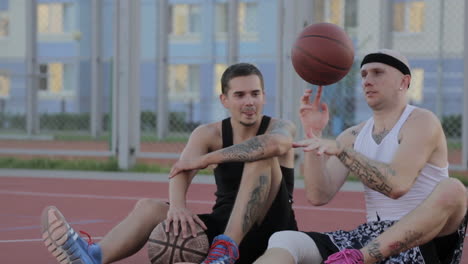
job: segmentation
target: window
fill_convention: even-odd
[[[356,28],[358,22],[357,18],[358,6],[358,0],[313,0],[313,16],[315,21],[323,21],[335,24],[348,30],[350,28]]]
[[[408,94],[408,98],[411,103],[415,103],[417,104],[422,103],[423,99],[424,76],[424,69],[418,68],[413,68],[411,72],[412,77],[411,78],[410,89],[409,87]]]
[[[240,36],[247,34],[257,34],[258,30],[258,23],[257,18],[258,16],[257,3],[250,3],[240,2],[239,5],[238,15],[239,19],[239,30]]]
[[[198,65],[178,64],[180,65],[169,65],[169,98],[172,100],[185,102],[192,101],[199,101],[200,81],[200,70]]]
[[[218,3],[216,4],[215,19],[216,20],[215,27],[216,33],[227,33],[228,31],[228,5],[225,3]]]
[[[9,35],[9,11],[8,13],[9,5],[9,0],[0,0],[0,37],[5,37]]]
[[[201,31],[201,20],[200,7],[199,5],[181,4],[171,5],[169,19],[171,21],[169,30],[171,35],[174,36],[181,37],[179,36],[199,35]]]
[[[37,4],[37,29],[40,34],[62,34],[71,31],[71,24],[70,17],[71,11],[70,11],[72,4],[68,3],[46,3],[42,4]]]
[[[330,0],[326,2],[325,10],[327,21],[328,22],[341,26],[343,26],[344,21],[343,20],[343,14],[344,8],[343,4],[344,4],[342,0]]]
[[[358,8],[358,1],[356,0],[347,0],[345,3],[345,14],[344,21],[345,19],[344,26],[346,28],[356,28],[358,23],[358,14],[357,16]]]
[[[424,1],[404,1],[406,2],[395,1],[393,5],[393,12],[394,10],[393,18],[393,30],[396,32],[411,32],[409,33],[424,32],[424,25],[425,21],[424,17],[425,11],[425,5]]]
[[[39,65],[40,76],[39,85],[39,89],[42,93],[55,94],[60,94],[63,90],[64,68],[63,64],[59,63],[51,63],[49,64],[43,64]]]
[[[214,97],[217,97],[222,93],[221,80],[222,75],[227,68],[228,66],[225,64],[217,64],[215,65],[214,74]]]
[[[238,23],[239,37],[243,40],[250,39],[255,40],[258,36],[258,12],[257,3],[251,2],[240,2],[238,8]],[[216,23],[215,28],[217,37],[226,38],[228,31],[229,22],[229,18],[228,3],[216,3],[216,10],[215,19]]]
[[[8,98],[10,94],[10,79],[8,75],[3,73],[0,73],[0,98]]]

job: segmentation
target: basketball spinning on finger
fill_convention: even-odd
[[[354,50],[352,40],[342,28],[336,25],[329,23],[317,23],[305,27],[293,44],[291,57],[293,66],[298,75],[307,82],[315,85],[319,85],[323,86],[335,83],[342,79],[350,70],[354,59]]]
[[[172,229],[168,232],[165,231],[166,223],[162,222],[153,230],[149,238],[147,246],[148,252],[148,256],[152,264],[157,264],[188,263],[201,263],[205,258],[209,249],[209,243],[207,235],[201,226],[197,223],[196,237],[191,236],[184,238],[181,233],[177,236],[173,234]]]

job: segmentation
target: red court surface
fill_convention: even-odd
[[[0,263],[6,264],[38,263],[43,264],[56,263],[55,259],[51,257],[41,241],[40,226],[40,215],[43,208],[48,205],[54,205],[58,207],[76,230],[84,230],[98,240],[112,227],[125,217],[138,199],[146,197],[156,198],[167,201],[168,192],[167,183],[159,182],[124,181],[77,179],[64,179],[13,177],[0,177]],[[296,189],[294,194],[295,200],[295,210],[300,229],[310,231],[325,231],[339,229],[351,229],[365,220],[364,214],[363,197],[362,192],[340,192],[336,198],[328,205],[323,207],[314,207],[309,205],[305,198],[303,189]],[[214,186],[210,184],[192,184],[188,194],[189,206],[196,213],[209,212],[214,200]],[[144,247],[140,252],[133,256],[116,263],[135,263],[148,264],[147,251]],[[462,263],[468,263],[468,259],[465,254]]]

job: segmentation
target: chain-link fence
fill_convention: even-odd
[[[354,41],[356,56],[355,64],[348,75],[340,82],[325,88],[324,99],[329,105],[332,115],[325,135],[335,137],[344,129],[368,118],[370,112],[362,96],[358,65],[364,53],[384,47],[395,48],[407,56],[412,67],[412,82],[409,95],[412,104],[430,109],[441,119],[449,144],[451,163],[464,168],[461,158],[462,140],[464,46],[464,7],[466,0],[439,1],[435,0],[420,1],[328,0],[293,1],[277,0],[213,0],[167,1],[167,35],[162,36],[158,21],[160,0],[140,0],[140,54],[139,87],[130,87],[140,94],[140,143],[138,158],[151,157],[151,161],[169,165],[183,148],[191,131],[198,125],[219,120],[228,115],[219,101],[220,88],[219,79],[232,58],[256,64],[264,74],[267,103],[265,107],[265,114],[291,119],[297,123],[297,102],[302,92],[292,84],[284,73],[292,69],[288,47],[293,40],[292,36],[309,23],[330,22],[343,27]],[[115,67],[114,55],[117,45],[114,31],[116,2],[125,0],[63,0],[59,1],[31,0],[0,0],[0,40],[10,48],[0,50],[0,126],[1,146],[8,149],[19,145],[26,149],[57,150],[86,150],[88,156],[104,155],[111,156],[116,154],[110,143],[117,133],[112,128],[116,117],[112,106],[116,104],[114,87]],[[159,62],[163,55],[167,56],[167,109],[160,114],[168,119],[166,133],[158,134],[158,121],[160,86],[158,74],[161,66]],[[36,52],[31,55],[21,43],[29,25],[24,23],[28,14],[25,3],[35,4],[37,19],[32,22],[35,32]],[[35,87],[28,82],[28,64],[32,61],[34,66]],[[161,36],[166,38],[168,45],[168,54],[158,54]],[[310,16],[302,22],[294,14],[300,10]],[[34,117],[36,129],[28,129],[28,115]],[[231,15],[235,14],[236,32],[232,32]],[[233,43],[237,46],[234,52],[228,47]],[[296,26],[291,24],[291,20],[297,20]],[[37,138],[42,140],[38,146]]]

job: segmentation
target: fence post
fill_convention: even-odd
[[[297,126],[297,139],[303,138],[303,130],[298,116],[299,107],[298,103],[302,94],[310,85],[300,78],[292,66],[291,57],[291,50],[295,40],[301,31],[307,26],[315,22],[314,18],[315,6],[313,2],[308,0],[299,0],[295,1],[284,1],[284,11],[284,26],[283,37],[282,50],[283,64],[288,66],[283,68],[283,72],[277,74],[282,74],[282,104],[282,110],[281,117],[292,121]],[[295,160],[295,167],[300,167],[303,161],[303,153],[299,151],[298,156]]]
[[[113,122],[117,122],[117,149],[118,165],[120,169],[128,169],[134,165],[136,161],[136,155],[139,151],[140,139],[140,73],[140,1],[136,0],[130,1],[124,0],[115,1],[116,9],[115,15],[117,16],[115,30],[116,38],[118,43],[114,52],[116,57],[114,70],[116,93],[117,98],[116,115]]]
[[[468,169],[468,47],[467,49],[468,43],[468,34],[466,30],[464,32],[464,90],[463,88],[464,94],[463,113],[462,117],[463,119],[462,124],[463,128],[462,139],[462,163],[463,169]],[[464,7],[465,5],[464,12],[464,29],[468,28],[468,0],[465,0]]]
[[[436,101],[436,109],[435,113],[441,120],[443,116],[443,93],[442,89],[444,74],[443,63],[444,65],[444,53],[443,49],[444,39],[444,34],[445,28],[444,30],[445,8],[445,2],[440,0],[439,5],[440,5],[439,12],[439,19],[438,36],[437,40],[438,44],[437,67],[437,78]]]
[[[90,102],[91,100],[90,124],[92,137],[95,138],[101,134],[102,130],[102,84],[101,79],[102,75],[101,66],[101,30],[102,22],[101,24],[102,13],[101,15],[102,7],[102,0],[92,0],[91,11],[92,18],[91,19],[91,50],[91,85]]]
[[[239,58],[239,35],[238,16],[238,12],[239,4],[238,0],[229,0],[228,5],[228,55],[227,53],[228,61],[228,66],[238,62]]]
[[[25,51],[27,76],[26,81],[26,126],[27,134],[30,135],[37,134],[39,129],[38,106],[38,83],[37,60],[37,5],[36,0],[26,0],[25,4],[26,16],[26,36],[25,40],[26,44],[26,53]]]
[[[284,0],[278,0],[277,5],[277,17],[278,15],[277,24],[276,51],[276,83],[275,106],[275,112],[278,117],[283,117],[283,105],[284,87],[285,87],[283,82],[284,78],[283,74],[286,67],[284,67],[285,60],[284,47],[284,36],[285,34],[284,30],[285,16],[285,11]]]
[[[157,10],[158,30],[156,42],[157,44],[156,54],[157,66],[157,71],[156,76],[158,77],[157,84],[157,109],[156,113],[157,123],[157,135],[158,139],[162,139],[166,137],[168,133],[169,119],[168,120],[169,114],[169,99],[168,95],[169,91],[168,86],[168,36],[168,17],[169,9],[168,0],[159,0],[156,6]]]
[[[392,35],[393,27],[392,20],[393,22],[393,1],[389,0],[381,0],[380,14],[381,20],[380,28],[379,33],[379,49],[383,48],[390,49],[392,48],[393,44],[393,39]]]

